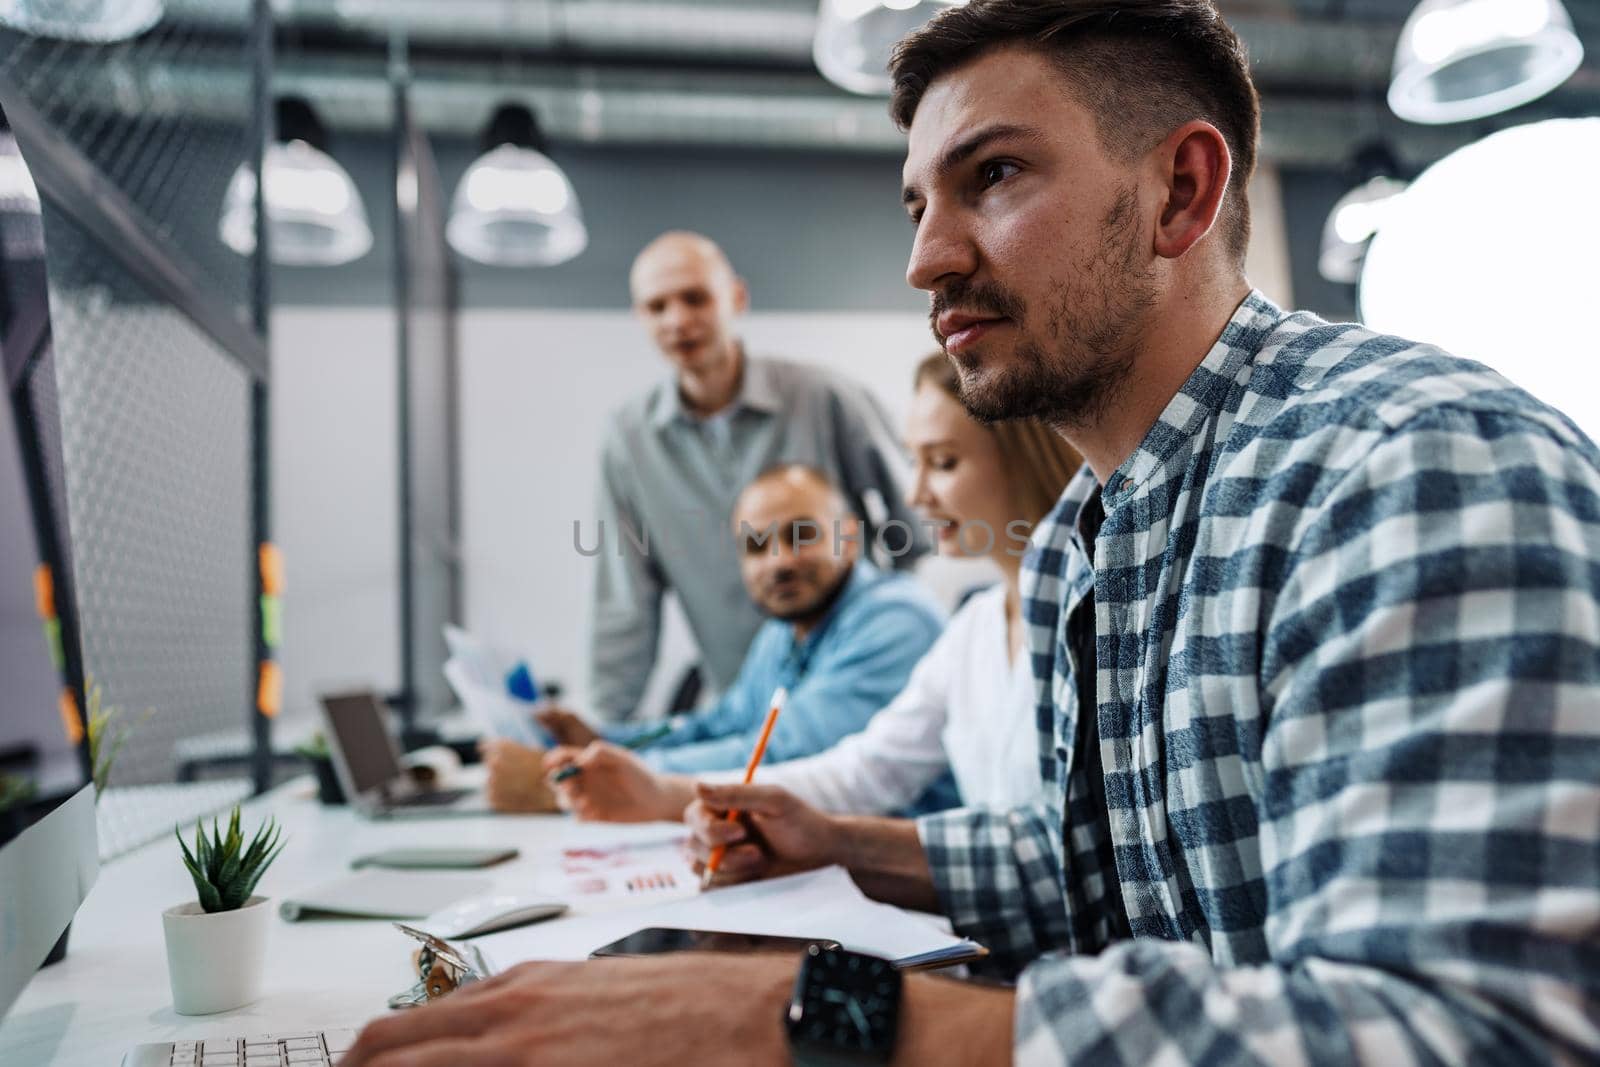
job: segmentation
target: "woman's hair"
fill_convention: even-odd
[[[1011,496],[1016,518],[1035,525],[1052,509],[1068,482],[1082,465],[1082,458],[1060,436],[1036,419],[1029,418],[1003,421],[984,425],[996,441],[1001,463],[1009,479]],[[915,373],[914,388],[931,383],[955,399],[960,400],[959,380],[951,360],[943,351],[936,351],[922,360]]]

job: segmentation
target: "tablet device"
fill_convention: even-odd
[[[459,848],[432,848],[392,849],[359,857],[352,861],[352,868],[381,867],[395,869],[472,869],[488,867],[518,857],[519,851],[515,848],[463,847]]]
[[[590,952],[590,958],[637,957],[666,953],[690,951],[732,952],[739,953],[768,952],[800,953],[813,944],[819,944],[826,948],[839,949],[839,943],[825,938],[804,938],[742,933],[734,933],[676,928],[653,927],[642,929]]]

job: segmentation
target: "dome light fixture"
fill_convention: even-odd
[[[135,37],[154,26],[162,17],[164,10],[162,0],[0,0],[0,24],[31,36],[95,43],[110,43]]]
[[[266,207],[271,258],[277,264],[297,266],[335,266],[358,259],[371,249],[373,237],[359,192],[347,171],[327,153],[327,134],[308,103],[299,97],[286,97],[277,101],[277,140],[265,151]],[[255,217],[256,178],[252,169],[247,162],[236,169],[225,195],[220,231],[222,241],[240,255],[251,255],[256,248]]]
[[[1600,244],[1600,216],[1591,210],[1594,175],[1600,172],[1600,118],[1548,120],[1502,130],[1453,152],[1417,177],[1377,234],[1367,256],[1360,287],[1362,319],[1374,329],[1440,345],[1456,355],[1482,361],[1573,419],[1592,438],[1600,440],[1600,352],[1594,338],[1592,314],[1596,288],[1592,250]],[[1485,211],[1486,196],[1493,201],[1493,210]]]
[[[546,147],[532,111],[519,104],[505,104],[494,113],[483,138],[483,152],[463,174],[453,197],[446,235],[451,248],[467,258],[486,265],[513,267],[555,266],[575,258],[587,248],[588,238],[575,189],[563,170],[545,154]]]
[[[1422,0],[1408,18],[1400,34],[1388,96],[1389,108],[1400,118],[1423,124],[1442,124],[1476,119],[1510,110],[1548,93],[1570,77],[1582,63],[1583,49],[1561,0]]]
[[[1318,271],[1326,280],[1351,285],[1358,282],[1370,242],[1409,184],[1401,178],[1400,166],[1386,145],[1378,143],[1366,146],[1357,153],[1351,172],[1352,187],[1335,202],[1324,224],[1319,251]]]
[[[819,71],[831,82],[851,92],[863,95],[887,95],[893,87],[887,66],[894,46],[903,37],[922,26],[936,13],[967,0],[821,0],[813,46],[813,57]]]

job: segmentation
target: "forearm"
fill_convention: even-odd
[[[903,907],[937,913],[940,909],[930,867],[914,821],[876,816],[832,816],[830,820],[834,828],[832,861],[844,866],[861,889],[876,899]]]
[[[695,799],[694,778],[674,774],[656,773],[655,784],[659,798],[657,818],[663,821],[681,821],[685,810]]]
[[[986,1067],[1002,1067],[1012,1062],[1014,1001],[1012,990],[924,975],[908,975],[903,986],[893,1065],[907,1067],[938,1063],[982,1064]]]

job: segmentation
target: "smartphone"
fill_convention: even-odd
[[[815,943],[834,950],[840,947],[837,942],[823,938],[808,938],[656,927],[642,929],[590,952],[590,958],[639,957],[673,952],[700,951],[745,953],[760,952],[800,953]]]
[[[398,869],[474,869],[487,867],[516,858],[520,854],[516,848],[464,847],[460,848],[432,848],[394,849],[362,856],[352,861],[352,868],[379,867]]]

